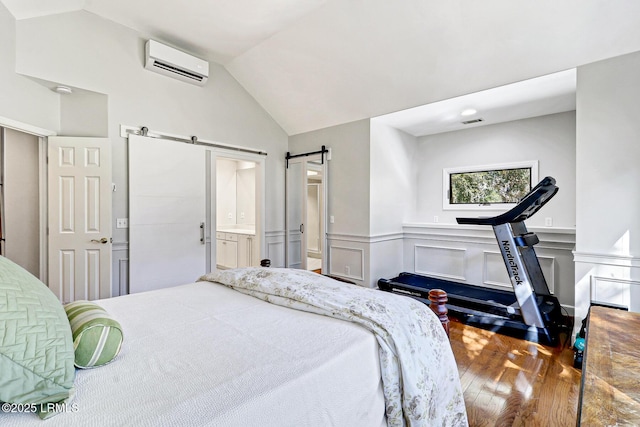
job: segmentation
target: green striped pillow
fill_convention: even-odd
[[[123,336],[120,324],[115,320],[101,307],[93,302],[85,301],[75,301],[64,306],[71,327],[75,354],[75,366],[79,368],[91,368],[101,366],[113,360],[119,352],[123,341]]]

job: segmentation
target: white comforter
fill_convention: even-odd
[[[121,353],[108,365],[78,372],[75,380],[76,396],[66,411],[42,422],[35,413],[0,413],[0,427],[28,426],[41,427],[141,426],[284,427],[381,427],[385,425],[385,407],[378,360],[378,345],[373,334],[356,324],[272,305],[219,284],[201,282],[98,301],[123,327],[124,341]]]
[[[279,305],[350,321],[364,326],[375,334],[379,345],[379,354],[388,425],[393,427],[407,425],[414,427],[441,426],[464,426],[468,424],[457,368],[448,339],[437,317],[427,306],[412,299],[339,282],[307,271],[263,268],[250,268],[213,272],[200,279],[221,283],[239,291]]]

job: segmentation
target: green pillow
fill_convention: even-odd
[[[0,401],[10,403],[26,403],[35,404],[60,402],[70,397],[75,376],[73,344],[70,327],[62,305],[50,289],[35,277],[21,267],[4,257],[0,256]]]
[[[73,339],[73,345],[75,352],[75,366],[79,368],[91,368],[105,365],[114,359],[120,351],[123,339],[122,329],[119,323],[115,320],[101,307],[93,302],[85,301],[75,301],[64,306],[71,327]]]

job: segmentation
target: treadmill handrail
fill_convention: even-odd
[[[522,222],[530,217],[534,214],[552,198],[557,192],[559,188],[555,185],[556,181],[553,177],[547,176],[541,181],[525,196],[521,200],[514,208],[500,215],[493,217],[467,218],[456,218],[458,224],[489,225],[493,226],[508,223]]]

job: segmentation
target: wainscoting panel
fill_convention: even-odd
[[[128,270],[129,266],[128,251],[128,242],[113,242],[112,247],[112,258],[111,262],[112,274],[112,296],[117,296],[129,294],[129,277]]]
[[[576,325],[574,332],[578,330],[581,320],[587,317],[591,302],[596,301],[626,306],[631,311],[640,313],[640,257],[631,256],[627,254],[597,253],[576,252],[574,253],[575,273],[575,311]]]
[[[512,291],[513,289],[493,231],[491,227],[473,226],[463,226],[452,224],[408,224],[403,227],[404,233],[403,245],[404,261],[404,271],[448,279],[458,282]],[[549,289],[560,301],[569,314],[573,314],[575,273],[573,261],[573,252],[575,245],[575,230],[571,229],[547,227],[531,228],[539,238],[541,242],[534,247]]]
[[[129,286],[128,281],[129,259],[119,259],[118,265],[119,267],[118,274],[120,295],[125,295],[129,293]]]
[[[271,266],[281,268],[285,266],[285,246],[284,242],[267,242],[267,250],[266,259],[269,259],[271,262]]]
[[[453,248],[440,246],[414,245],[415,257],[414,271],[419,274],[444,278],[463,282],[467,280],[465,273],[466,269],[466,262],[467,250],[463,248]]]
[[[538,255],[538,260],[546,282],[549,289],[551,293],[555,293],[556,285],[556,273],[555,268],[556,264],[555,257],[548,256]]]
[[[513,290],[512,285],[509,279],[502,256],[499,252],[491,251],[484,251],[484,265],[483,269],[484,275],[483,284],[489,287],[501,288],[507,290]]]
[[[490,287],[502,288],[508,290],[513,290],[501,253],[496,251],[484,251],[484,277],[483,284]],[[554,294],[555,284],[555,257],[537,255],[542,272],[550,292]]]
[[[600,302],[616,304],[627,307],[631,311],[640,312],[640,282],[636,281],[603,277],[597,276],[591,276],[591,300]]]
[[[330,270],[330,274],[350,279],[362,281],[364,280],[365,263],[365,257],[364,250],[359,248],[351,248],[330,243],[329,250],[329,256],[331,261]]]
[[[263,257],[271,261],[271,267],[281,268],[285,267],[285,230],[281,231],[270,231],[265,234],[265,238],[266,242],[265,247],[266,252]]]

